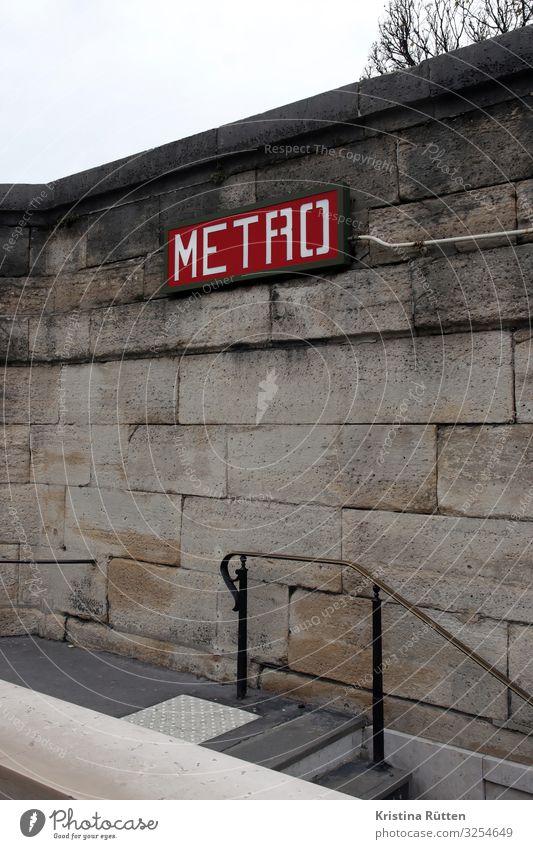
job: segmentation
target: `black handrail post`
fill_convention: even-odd
[[[236,570],[236,576],[239,584],[237,606],[239,616],[238,621],[237,673],[237,699],[245,699],[247,691],[247,620],[248,616],[247,611],[247,577],[246,556],[241,555],[240,560],[241,564],[240,568]]]
[[[379,586],[373,585],[372,612],[372,673],[373,695],[372,711],[373,719],[373,761],[375,765],[383,764],[385,760],[384,741],[384,718],[382,640],[382,605]]]

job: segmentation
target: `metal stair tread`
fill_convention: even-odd
[[[334,789],[356,798],[369,800],[387,798],[410,780],[411,773],[388,765],[377,766],[370,762],[358,759],[344,764],[321,776],[313,782],[329,789]]]
[[[322,710],[315,710],[287,719],[262,733],[224,749],[225,752],[246,761],[262,765],[274,770],[281,770],[324,748],[335,741],[343,738],[360,729],[367,722],[364,716],[349,717],[345,714]]]

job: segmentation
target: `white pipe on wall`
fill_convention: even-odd
[[[488,233],[483,233],[461,236],[456,236],[444,238],[401,242],[388,242],[376,236],[370,235],[355,235],[352,240],[371,242],[390,249],[423,247],[428,246],[454,243],[461,242],[500,238],[533,234],[533,228],[526,228],[507,231],[499,231]]]

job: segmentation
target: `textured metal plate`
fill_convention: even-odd
[[[187,695],[181,695],[124,717],[126,721],[193,743],[200,743],[237,728],[258,718],[257,714]]]

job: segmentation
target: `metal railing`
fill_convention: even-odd
[[[457,649],[527,703],[533,707],[533,696],[423,611],[366,568],[347,560],[308,557],[276,553],[234,551],[226,555],[221,562],[220,571],[226,585],[232,594],[235,604],[233,610],[238,612],[237,682],[237,698],[242,699],[246,696],[248,680],[247,609],[248,584],[246,563],[248,557],[264,559],[335,565],[351,569],[366,578],[373,591],[372,604],[372,709],[373,731],[373,761],[377,765],[385,763],[384,744],[384,707],[382,641],[382,609],[381,591],[431,628]],[[232,579],[229,573],[229,564],[233,557],[240,557],[240,568],[236,570],[236,580]]]

